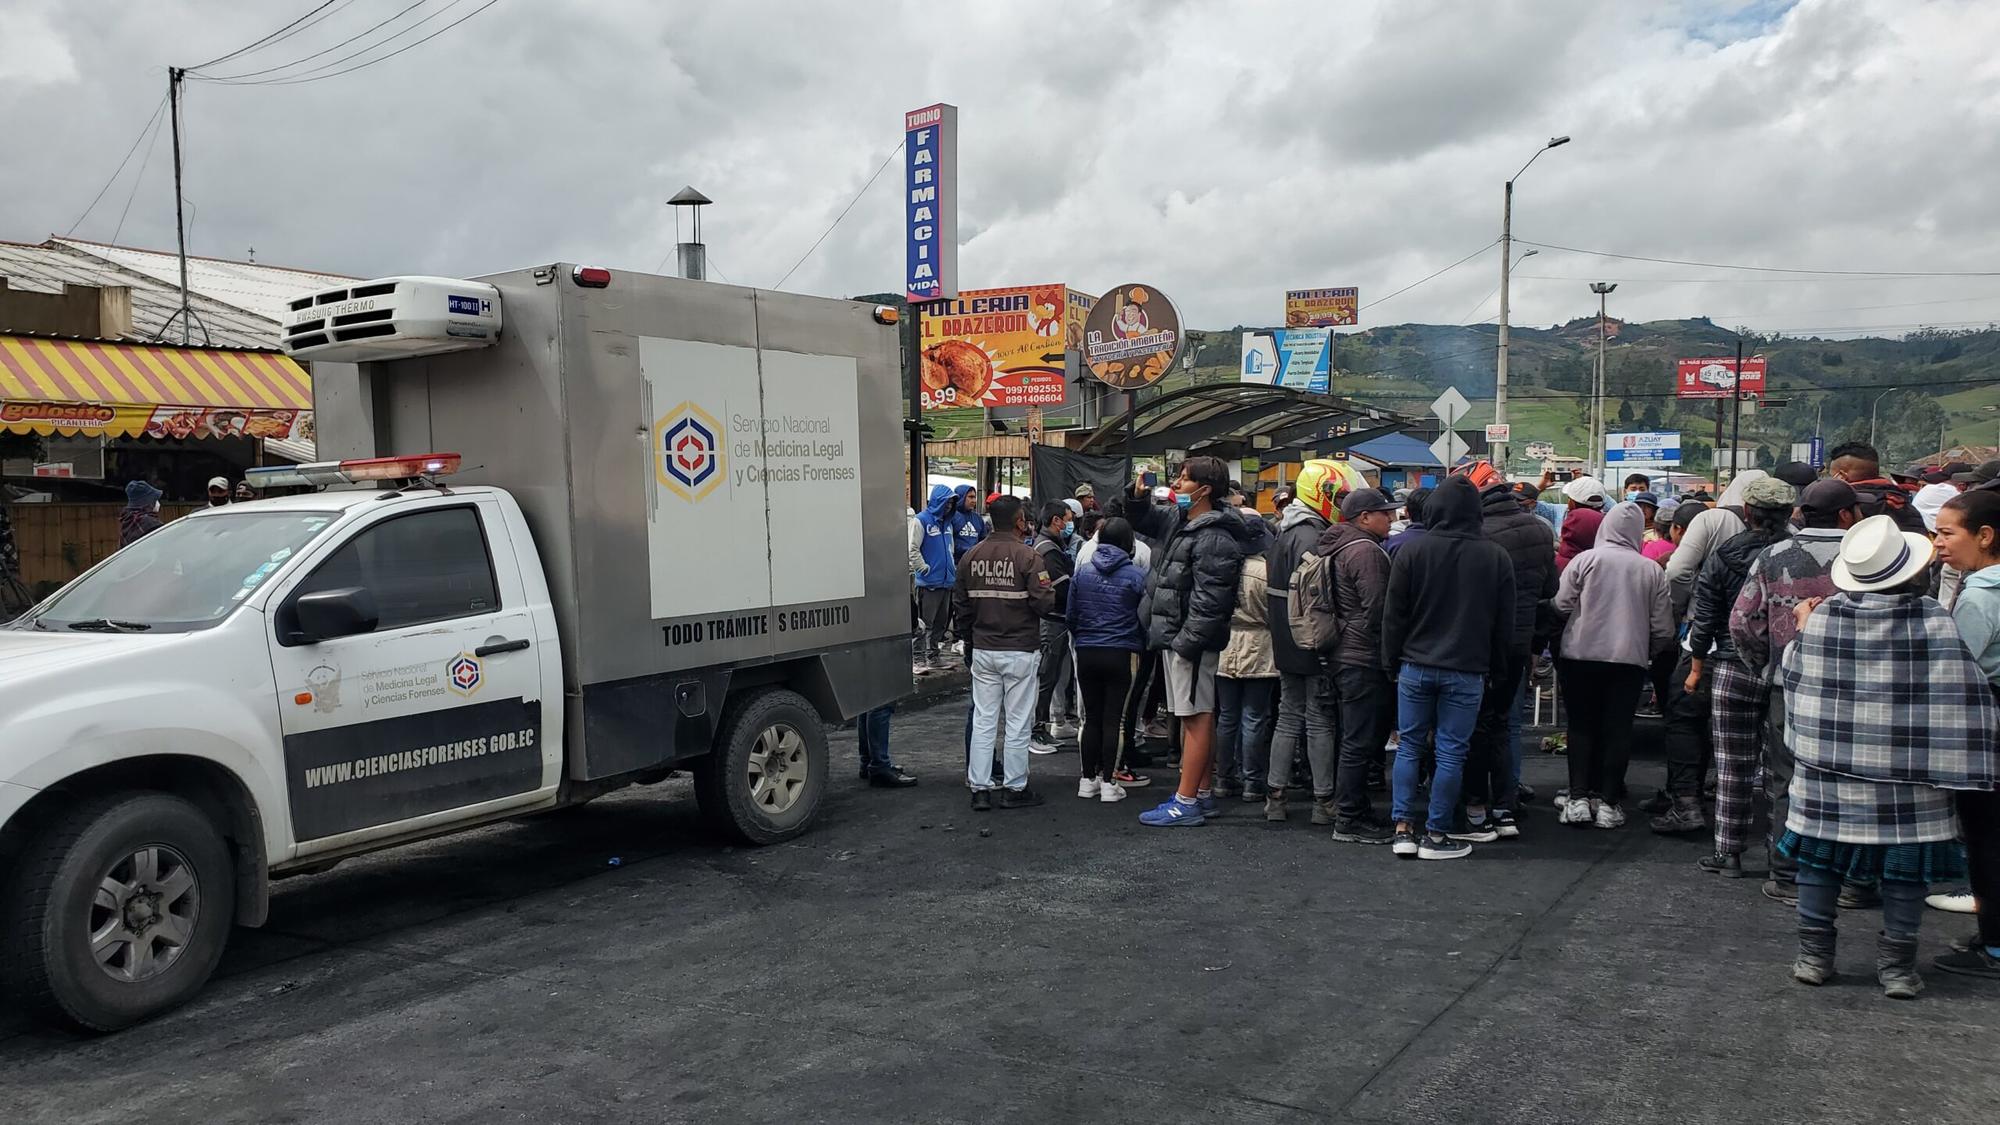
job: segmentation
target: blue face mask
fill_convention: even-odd
[[[1076,530],[1073,524],[1066,524],[1062,530],[1062,536],[1065,541],[1073,540],[1076,534]]]
[[[1176,504],[1184,511],[1191,507],[1192,499],[1190,495],[1176,493],[1175,498]]]

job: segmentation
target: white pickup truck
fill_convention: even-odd
[[[896,336],[869,306],[553,265],[469,282],[393,278],[297,299],[286,346],[313,359],[320,445],[353,457],[253,475],[269,486],[321,487],[184,516],[112,556],[0,631],[0,989],[48,1021],[89,1032],[117,1029],[189,999],[214,971],[232,926],[263,923],[271,878],[323,870],[346,856],[572,803],[689,767],[705,819],[747,843],[785,840],[811,824],[830,774],[823,722],[851,717],[909,692]],[[455,454],[380,455],[395,444]],[[476,337],[463,319],[491,318]]]

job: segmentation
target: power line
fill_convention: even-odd
[[[1839,270],[1772,267],[1672,259],[1575,248],[1520,239],[1515,240],[1523,244],[1547,250],[1626,260],[1707,268],[1739,270],[1770,273],[1839,276],[1918,277],[2000,277],[2000,271],[1923,271],[1901,270]]]
[[[1619,283],[1667,285],[1672,284],[1742,285],[1761,284],[1808,284],[1920,282],[1937,279],[1921,275],[1875,276],[1782,276],[1736,277],[1720,276],[1669,278],[1638,276],[1607,276],[1603,274],[1579,275],[1527,275],[1513,274],[1513,280],[1580,282],[1606,281]]]
[[[121,210],[118,222],[110,240],[114,244],[118,242],[124,222],[143,182],[143,178],[150,161],[151,154],[156,146],[160,131],[157,114],[151,132],[151,139],[147,145],[146,154],[142,161],[124,206]]]
[[[500,0],[487,0],[486,3],[427,35],[386,54],[358,63],[353,66],[312,77],[306,77],[335,64],[330,63],[296,77],[288,77],[258,84],[277,85],[303,84],[343,76],[386,61],[415,48],[461,25],[494,5]],[[452,0],[451,4],[407,29],[401,35],[413,30],[464,0]],[[393,41],[394,36],[372,46],[370,50],[384,46]],[[346,57],[351,59],[363,51]]]
[[[65,232],[65,237],[73,234],[100,201],[125,168],[131,156],[150,132],[157,136],[156,125],[168,99],[164,96],[146,121],[116,168],[90,203]]]
[[[246,80],[288,69],[323,56],[366,37],[394,22],[431,0],[417,0],[413,3],[356,34],[313,53],[283,64],[233,75],[213,76],[194,75],[202,80],[230,84],[265,84],[261,82],[250,82]],[[354,53],[357,55],[385,44],[401,34],[413,29],[418,24],[394,33],[380,42],[369,45]],[[328,65],[336,65],[355,55],[349,55]]]
[[[1486,244],[1451,264],[1415,282],[1374,301],[1361,305],[1360,309],[1370,308],[1393,299],[1436,278],[1481,255],[1496,243]]]
[[[829,226],[803,255],[771,288],[780,289],[793,273],[805,263],[854,207],[895,159],[903,151],[904,143],[899,143]]]
[[[279,41],[294,29],[303,30],[299,25],[309,18],[331,7],[337,2],[343,3],[349,0],[328,0],[298,18],[260,39],[229,53],[187,69],[196,70],[234,58],[254,50],[261,46]]]

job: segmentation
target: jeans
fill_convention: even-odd
[[[1006,788],[1017,791],[1025,789],[1028,782],[1029,750],[1039,653],[975,650],[971,670],[972,730],[968,756],[968,785],[975,790],[990,790],[995,741],[1004,712],[1005,726],[1004,759]]]
[[[1076,652],[1077,676],[1082,696],[1082,724],[1079,732],[1080,774],[1082,778],[1109,779],[1120,766],[1116,756],[1124,738],[1122,725],[1124,705],[1140,661],[1139,653],[1126,650],[1101,648],[1078,648]]]
[[[1501,664],[1493,668],[1487,676],[1465,776],[1466,801],[1494,808],[1513,809],[1517,803],[1515,787],[1518,783],[1517,767],[1510,765],[1512,757],[1507,744],[1513,705],[1527,672],[1530,656],[1526,650],[1509,650]]]
[[[861,713],[856,719],[857,743],[862,771],[871,775],[888,773],[894,768],[889,749],[891,721],[896,706],[890,704]]]
[[[1634,714],[1647,670],[1637,665],[1563,659],[1559,663],[1562,690],[1569,714],[1569,799],[1596,798],[1619,805],[1626,797],[1625,774],[1629,763]]]
[[[1838,875],[1824,869],[1802,866],[1797,870],[1798,916],[1802,926],[1834,928],[1838,913],[1838,899],[1842,889],[1842,882]],[[1925,908],[1924,900],[1929,887],[1922,883],[1883,880],[1880,885],[1883,916],[1883,931],[1891,937],[1912,938],[1918,934]]]
[[[1340,817],[1368,817],[1374,812],[1366,789],[1370,767],[1378,764],[1395,708],[1394,688],[1388,677],[1376,667],[1342,666],[1334,671],[1334,682],[1339,704],[1340,722],[1335,789],[1335,800]]]
[[[1069,631],[1065,622],[1058,619],[1043,619],[1040,624],[1040,648],[1035,717],[1036,726],[1045,728],[1049,723],[1056,692],[1070,659]]]
[[[945,634],[950,621],[952,590],[948,588],[921,588],[917,589],[920,623],[916,637],[916,653],[918,661],[927,662],[935,661],[943,655]]]
[[[1266,775],[1274,721],[1273,704],[1278,681],[1275,677],[1241,679],[1218,676],[1214,764],[1213,771],[1215,784],[1239,788],[1247,781],[1257,781]]]
[[[1303,735],[1312,776],[1314,799],[1332,798],[1335,789],[1336,731],[1330,680],[1325,674],[1303,675],[1282,672],[1278,711],[1268,764],[1268,788],[1275,793],[1290,785],[1293,764]]]
[[[1398,680],[1399,744],[1394,773],[1393,814],[1397,823],[1414,823],[1420,771],[1422,731],[1431,730],[1436,763],[1431,785],[1426,826],[1431,833],[1442,834],[1455,830],[1464,767],[1482,701],[1484,676],[1479,673],[1404,663]]]
[[[1704,671],[1692,693],[1686,690],[1685,683],[1692,666],[1692,655],[1683,653],[1673,669],[1667,692],[1661,705],[1665,718],[1666,791],[1677,799],[1699,801],[1707,769],[1715,756],[1713,687],[1720,661],[1712,656],[1704,661]]]

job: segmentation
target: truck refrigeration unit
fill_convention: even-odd
[[[251,471],[270,497],[182,517],[112,556],[0,632],[0,978],[9,1000],[74,1029],[113,1030],[186,1001],[211,975],[232,926],[263,923],[271,878],[324,870],[345,857],[562,806],[689,768],[703,818],[753,845],[790,839],[812,823],[831,775],[824,727],[909,693],[909,620],[895,312],[868,305],[562,264],[467,280],[400,276],[302,295],[290,302],[281,347],[312,364],[319,463]]]

